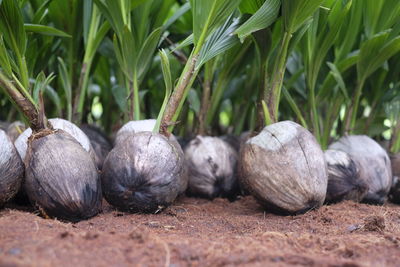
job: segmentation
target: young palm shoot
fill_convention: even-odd
[[[101,177],[105,199],[111,204],[123,210],[134,212],[145,212],[156,213],[173,203],[177,196],[185,191],[187,186],[187,177],[186,168],[184,161],[183,151],[173,136],[166,137],[158,133],[161,117],[160,115],[157,121],[153,120],[132,121],[126,124],[118,131],[115,146],[108,155],[104,163],[103,170]],[[168,57],[163,49],[160,54],[166,89],[165,99],[160,114],[165,108],[166,102],[171,93],[172,83]]]
[[[0,86],[12,100],[26,118],[32,130],[32,134],[27,141],[27,155],[24,160],[25,164],[25,177],[24,188],[31,201],[44,215],[72,221],[77,221],[94,216],[100,211],[102,198],[100,184],[96,167],[92,158],[72,136],[64,131],[54,129],[45,116],[43,102],[41,95],[46,84],[30,94],[29,74],[27,66],[24,62],[27,37],[25,31],[21,11],[17,2],[10,0],[1,2],[0,11],[2,17],[0,25],[5,41],[0,44],[2,55],[0,74]],[[15,60],[20,63],[15,64]],[[10,49],[11,53],[6,48]]]
[[[164,51],[160,52],[166,89],[166,96],[153,132],[139,130],[125,135],[122,142],[117,141],[116,146],[110,153],[105,162],[102,180],[106,198],[110,203],[124,210],[148,212],[158,212],[172,203],[178,195],[186,189],[187,183],[187,173],[182,150],[176,140],[168,131],[168,126],[172,126],[178,117],[187,94],[202,65],[220,53],[226,50],[232,37],[226,35],[224,23],[236,8],[240,1],[228,1],[194,0],[190,2],[192,7],[194,32],[193,37],[194,47],[175,88],[171,94],[172,81],[168,57]]]
[[[282,86],[291,37],[314,13],[323,1],[282,0],[282,22],[283,36],[277,48],[275,59],[268,56],[262,57],[273,65],[270,77],[260,77],[265,80],[265,91],[259,95],[265,97],[266,105],[259,105],[265,109],[265,123],[273,122],[257,135],[249,139],[242,147],[239,160],[240,180],[244,187],[249,192],[266,208],[273,212],[284,214],[295,214],[304,212],[321,206],[325,199],[328,179],[326,165],[323,153],[314,136],[308,131],[294,122],[286,121],[276,123],[278,119],[278,110]],[[276,3],[281,1],[267,0],[249,20],[252,24],[261,20],[259,14],[268,10],[272,7],[276,7]],[[248,34],[261,28],[249,27]],[[260,98],[260,102],[264,99]]]

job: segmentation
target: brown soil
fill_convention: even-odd
[[[300,216],[276,216],[263,211],[252,197],[245,197],[235,202],[219,199],[212,201],[190,198],[181,199],[173,206],[159,214],[150,215],[122,213],[106,205],[102,214],[92,219],[74,224],[42,218],[30,212],[8,208],[0,211],[0,266],[28,265],[43,266],[173,266],[285,266],[289,265],[308,266],[400,266],[400,206],[389,204],[382,206],[373,206],[348,202],[323,207]]]

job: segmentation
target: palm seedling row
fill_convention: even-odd
[[[45,216],[71,221],[87,219],[101,212],[103,196],[110,205],[128,212],[159,213],[182,195],[209,198],[224,197],[234,201],[242,195],[251,194],[266,211],[284,215],[303,213],[329,203],[347,200],[383,205],[388,199],[399,203],[400,101],[400,2],[390,0],[373,1],[353,0],[134,0],[38,1],[0,0],[0,206],[9,201],[19,192]]]

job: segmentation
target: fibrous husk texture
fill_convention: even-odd
[[[99,170],[101,170],[105,159],[112,147],[111,143],[107,136],[98,128],[94,126],[90,125],[83,125],[81,128],[83,132],[87,135],[94,150],[95,154],[96,164]]]
[[[101,209],[102,194],[101,185],[96,166],[92,158],[72,136],[61,130],[56,130],[56,132],[37,138],[30,138],[29,142],[28,151],[25,162],[26,166],[26,170],[25,189],[32,203],[47,215],[71,221],[77,221],[89,218],[97,214]]]
[[[361,135],[352,135],[350,136],[345,136],[341,138],[336,142],[330,145],[329,149],[339,150],[348,153],[353,160],[357,163],[360,171],[360,176],[368,185],[369,189],[362,202],[365,202],[375,204],[383,204],[386,200],[388,194],[392,184],[392,176],[390,159],[386,151],[376,142],[367,136]]]
[[[391,162],[393,178],[393,182],[390,193],[389,197],[391,201],[395,203],[400,204],[400,153],[396,153],[398,154],[391,155]]]
[[[324,153],[328,169],[328,182],[326,202],[330,203],[337,202],[344,200],[352,200],[358,202],[362,200],[368,190],[368,185],[364,180],[360,178],[360,173],[356,162],[351,159],[350,155],[345,152],[336,150],[326,150]]]
[[[313,135],[308,131],[296,123],[288,121],[284,121],[272,124],[266,127],[257,135],[249,139],[242,147],[239,160],[240,180],[243,186],[266,208],[270,211],[282,214],[293,214],[302,213],[308,210],[318,207],[323,204],[326,194],[328,177],[327,176],[327,169],[322,150]]]
[[[171,204],[175,199],[187,186],[187,173],[183,153],[179,145],[173,143],[165,137],[159,134],[150,132],[141,132],[139,133],[130,133],[122,142],[117,142],[115,147],[109,153],[104,163],[101,178],[105,198],[111,204],[121,209],[136,212],[155,212]]]
[[[22,162],[12,142],[6,133],[2,130],[0,130],[0,208],[17,193],[21,185],[23,179],[24,171],[24,167]]]
[[[83,131],[78,127],[74,124],[64,119],[55,118],[53,119],[49,119],[49,121],[55,130],[56,129],[63,130],[69,134],[78,141],[85,150],[89,152],[93,159],[95,159],[95,153],[92,147],[89,139]],[[32,134],[31,128],[27,128],[16,140],[15,143],[15,147],[16,147],[21,158],[23,161],[25,158],[27,149],[28,139]]]
[[[237,152],[228,143],[217,137],[202,136],[198,136],[185,147],[184,152],[189,174],[189,179],[188,192],[193,195],[209,198],[214,198],[219,196],[231,198],[233,199],[238,192],[238,183],[236,175],[237,170],[236,169],[238,157]]]

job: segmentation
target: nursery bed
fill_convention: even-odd
[[[245,197],[233,203],[223,199],[211,201],[193,198],[183,198],[160,214],[148,215],[122,213],[105,204],[103,213],[89,220],[74,224],[41,218],[31,212],[9,206],[0,212],[0,266],[7,266],[107,266],[230,266],[234,265],[261,266],[271,265],[278,266],[294,265],[315,266],[398,266],[400,261],[400,206],[389,204],[382,206],[373,206],[348,202],[323,207],[303,215],[283,217],[264,212],[252,197]]]

